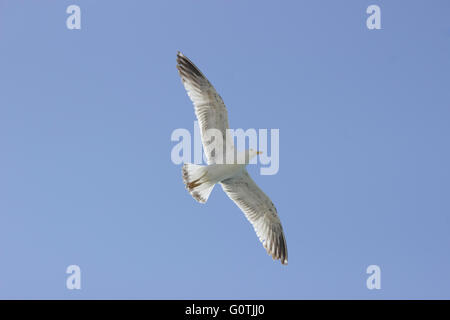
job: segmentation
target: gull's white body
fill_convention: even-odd
[[[254,228],[255,232],[269,254],[275,259],[279,259],[282,264],[287,264],[287,246],[280,220],[275,207],[269,198],[256,184],[249,175],[245,167],[248,162],[259,153],[251,149],[245,151],[243,155],[246,162],[242,164],[238,162],[224,165],[222,159],[227,159],[226,155],[232,152],[234,157],[236,153],[233,145],[227,145],[227,141],[233,141],[226,138],[228,126],[228,116],[226,108],[221,98],[207,79],[193,63],[182,54],[178,52],[177,59],[177,67],[186,90],[194,105],[195,112],[199,122],[202,142],[208,161],[208,165],[204,166],[187,163],[183,164],[183,181],[194,199],[202,203],[206,202],[215,184],[220,183],[226,193],[244,213]],[[211,129],[218,132],[222,139],[213,140],[208,133]],[[222,150],[225,154],[220,157],[216,154],[216,150]],[[237,159],[242,159],[238,155]]]
[[[245,169],[246,165],[247,164],[213,164],[208,166],[209,170],[208,169],[209,178],[217,183],[230,178],[239,174]]]

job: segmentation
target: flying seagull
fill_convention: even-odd
[[[215,184],[220,183],[224,191],[236,204],[243,212],[252,225],[259,239],[268,253],[274,259],[279,259],[283,265],[288,263],[287,247],[282,226],[275,207],[269,198],[257,185],[249,175],[246,169],[246,164],[260,152],[251,149],[243,151],[239,154],[245,157],[245,162],[231,163],[224,161],[227,152],[233,152],[234,160],[236,152],[232,143],[227,143],[228,116],[226,107],[222,99],[208,80],[192,62],[179,51],[177,57],[177,67],[184,86],[194,106],[200,129],[202,142],[206,155],[208,165],[204,166],[189,163],[185,163],[182,168],[182,176],[186,187],[195,200],[201,203],[206,202]],[[209,130],[217,131],[223,137],[214,144]],[[220,146],[225,154],[220,157]],[[220,140],[224,145],[218,145]]]

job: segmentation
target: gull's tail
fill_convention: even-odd
[[[186,187],[191,194],[197,201],[201,203],[205,203],[208,199],[211,192],[215,184],[215,183],[208,179],[208,166],[205,166],[188,163],[185,163],[182,168],[182,172],[183,182],[185,183]]]

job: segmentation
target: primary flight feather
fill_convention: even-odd
[[[247,172],[246,167],[250,159],[260,153],[251,149],[243,151],[241,155],[245,157],[245,163],[223,163],[231,153],[234,158],[238,157],[230,138],[227,139],[228,119],[227,109],[222,99],[208,80],[196,66],[186,57],[178,51],[177,58],[177,68],[185,88],[194,105],[194,109],[199,123],[202,142],[207,158],[207,166],[185,163],[182,169],[183,181],[194,199],[202,203],[206,202],[215,184],[220,183],[225,192],[243,212],[252,225],[259,239],[268,253],[274,259],[279,259],[283,265],[288,263],[287,247],[282,226],[275,207],[267,195],[256,185]],[[222,139],[211,139],[211,130],[219,134]]]

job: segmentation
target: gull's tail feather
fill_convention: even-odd
[[[182,172],[183,182],[185,183],[186,187],[191,194],[197,201],[201,203],[205,203],[208,199],[214,186],[216,184],[208,179],[208,166],[205,166],[188,163],[185,163],[182,168]]]

